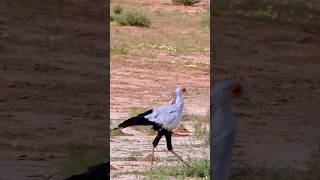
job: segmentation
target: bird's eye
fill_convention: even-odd
[[[230,87],[231,92],[232,96],[237,97],[239,97],[241,95],[242,91],[242,87],[239,85],[234,85]]]

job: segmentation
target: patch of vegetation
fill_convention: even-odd
[[[201,121],[194,121],[193,124],[194,132],[195,130],[194,134],[197,139],[201,139],[203,132]]]
[[[189,115],[183,115],[182,117],[182,121],[202,121],[200,120],[204,117],[199,115],[187,114]]]
[[[201,121],[194,121],[193,124],[194,130],[195,130],[194,134],[197,139],[202,140],[204,145],[207,146],[210,144],[210,134],[208,129],[210,128],[205,125],[202,125]]]
[[[155,49],[164,50],[172,52],[175,52],[173,53],[177,52],[177,47],[169,45],[163,45],[147,43],[139,43],[138,46],[138,48],[148,48]]]
[[[112,5],[110,16],[110,21],[114,23],[118,23],[121,18],[121,14],[123,10],[123,8],[119,5],[114,5],[113,7]]]
[[[62,43],[67,41],[68,39],[69,38],[65,35],[51,35],[53,36],[49,36],[48,39],[50,43]]]
[[[160,17],[164,17],[164,15],[160,10],[156,10],[155,13],[156,15]]]
[[[106,159],[107,153],[106,147],[89,145],[85,144],[71,144],[66,147],[65,153],[65,157],[63,163],[62,161],[60,167],[61,165],[62,174],[66,177],[76,174],[83,173],[81,172],[87,171],[87,168],[102,162]]]
[[[178,64],[184,66],[184,67],[195,68],[195,69],[199,67],[199,63],[193,62],[189,60],[181,60],[183,61],[179,61]]]
[[[188,6],[192,6],[200,1],[198,0],[172,0],[173,4],[180,5]]]
[[[272,6],[268,6],[267,9],[259,9],[253,13],[253,16],[259,19],[260,20],[273,20],[277,19],[278,15],[278,13],[277,12],[273,10]]]
[[[128,49],[127,45],[123,44],[119,44],[121,45],[118,45],[111,47],[111,53],[125,55],[129,53],[129,47]]]
[[[142,152],[137,150],[132,150],[134,151],[130,151],[131,156],[135,157],[139,157],[142,156]]]
[[[148,27],[151,25],[151,21],[150,20],[141,10],[131,9],[124,9],[120,6],[118,5],[116,5],[112,7],[110,15],[110,21],[114,23],[117,23],[121,25],[126,25],[135,26]]]
[[[119,14],[120,15],[122,13],[123,9],[120,5],[115,5],[112,10],[113,13],[115,14]]]
[[[123,133],[122,134],[121,129],[114,129],[116,130],[112,130],[111,133],[111,137],[118,136],[122,135]]]
[[[142,113],[146,111],[146,109],[141,107],[131,107],[129,111],[129,116],[132,117]]]
[[[138,175],[147,176],[147,179],[163,179],[163,180],[171,178],[169,177],[174,177],[178,179],[184,179],[188,177],[193,177],[197,178],[210,179],[210,163],[209,159],[204,159],[201,158],[197,159],[189,159],[188,162],[193,168],[195,170],[195,174],[191,171],[184,165],[177,165],[173,166],[161,167],[146,169],[142,171],[134,171],[134,174]]]
[[[156,132],[152,127],[148,126],[134,126],[130,127],[138,131],[145,133],[147,135],[148,135],[152,136],[157,134],[157,130]]]
[[[202,15],[201,22],[201,24],[205,27],[209,28],[210,26],[210,10],[206,12]]]
[[[140,11],[136,10],[128,10],[130,11],[126,11],[125,14],[124,13],[121,19],[120,17],[119,23],[122,25],[141,26],[149,27],[151,25],[151,21],[149,19],[145,14]]]
[[[115,14],[110,14],[110,22],[114,23],[118,23],[119,22],[120,16]]]
[[[239,17],[244,17],[255,20],[270,20],[277,21],[281,23],[286,23],[290,22],[297,23],[297,20],[305,26],[312,27],[319,27],[320,13],[320,4],[313,1],[306,2],[304,1],[289,1],[285,0],[279,1],[269,1],[247,0],[236,1],[224,0],[217,0],[214,4],[214,9],[213,11],[215,16],[219,16],[224,12],[232,12]]]

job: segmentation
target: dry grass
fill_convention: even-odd
[[[147,179],[164,179],[162,180],[169,179],[175,177],[176,179],[180,179],[193,178],[209,180],[210,178],[210,163],[209,159],[203,158],[197,158],[195,159],[188,159],[188,163],[194,168],[195,174],[191,171],[184,165],[170,165],[163,167],[152,168],[148,168],[142,171],[135,171],[131,173],[136,175],[143,176]]]
[[[111,57],[118,55],[126,55],[126,57],[153,57],[153,59],[160,58],[162,57],[158,57],[164,53],[170,55],[180,55],[201,54],[209,56],[210,38],[210,30],[208,27],[208,9],[201,12],[189,13],[191,12],[172,11],[158,10],[156,11],[144,10],[146,15],[153,22],[149,29],[141,29],[138,27],[124,28],[115,23],[111,23],[111,47],[113,47],[115,53],[111,52]],[[128,8],[123,3],[122,8]],[[124,46],[123,42],[127,42]]]

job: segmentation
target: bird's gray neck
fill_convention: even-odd
[[[176,95],[176,99],[174,104],[179,107],[182,108],[184,104],[184,100],[181,94],[177,94],[179,95]]]
[[[213,117],[215,126],[213,127],[217,128],[217,133],[220,131],[226,131],[230,130],[233,131],[236,127],[236,123],[232,110],[232,106],[231,102],[226,102],[228,103],[213,103],[213,104],[211,108],[212,115],[211,116]]]

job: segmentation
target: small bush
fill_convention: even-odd
[[[254,12],[254,16],[258,18],[258,19],[265,20],[273,20],[277,19],[278,16],[276,11],[272,11],[274,10],[270,7],[268,7],[268,8],[264,10],[265,9],[258,9],[258,10]]]
[[[119,14],[119,16],[122,12],[123,8],[119,5],[115,5],[113,8],[113,13],[115,14]]]
[[[137,10],[124,10],[121,6],[117,5],[114,5],[112,9],[110,15],[110,21],[114,23],[118,23],[121,25],[127,25],[136,26],[149,27],[151,23],[151,22],[147,16],[143,13]]]
[[[172,0],[173,4],[179,5],[190,6],[191,6],[199,2],[199,0]]]
[[[141,26],[149,27],[151,23],[148,17],[144,14],[136,10],[130,10],[128,11],[127,11],[123,14],[122,15],[120,19],[119,18],[119,23],[122,25]]]
[[[112,14],[114,13],[110,14],[110,21],[114,23],[118,23],[121,17],[119,16],[121,15],[116,14]]]
[[[114,5],[113,7],[112,5],[110,16],[110,21],[114,23],[118,23],[121,17],[121,12],[122,14],[123,8],[119,5]]]

